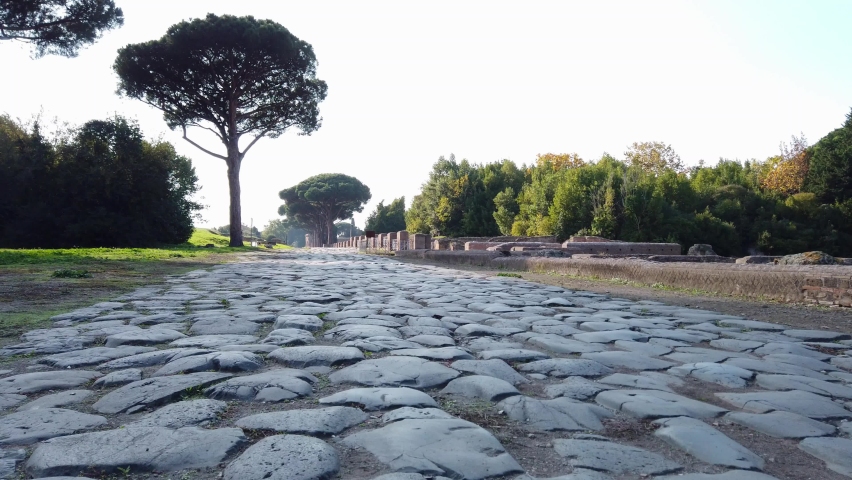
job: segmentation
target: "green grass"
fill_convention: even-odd
[[[515,273],[506,273],[502,272],[500,273],[499,273],[495,276],[502,277],[519,278],[523,278],[522,275]]]

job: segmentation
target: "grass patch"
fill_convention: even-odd
[[[64,269],[59,270],[55,270],[52,275],[52,277],[57,278],[91,278],[92,276],[88,270],[80,270]]]
[[[495,275],[499,277],[519,278],[523,278],[521,274],[513,273],[508,273],[502,272]]]

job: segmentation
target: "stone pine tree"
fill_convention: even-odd
[[[120,50],[113,68],[120,78],[118,93],[141,100],[162,111],[169,127],[182,129],[184,140],[208,154],[226,162],[230,196],[230,246],[242,246],[239,172],[244,156],[262,137],[276,138],[292,127],[298,128],[303,135],[309,135],[321,126],[318,105],[326,96],[327,84],[316,78],[316,58],[311,45],[299,39],[278,23],[251,17],[219,16],[208,14],[206,18],[182,22],[172,26],[161,39],[127,46]],[[198,127],[213,133],[225,147],[225,155],[208,150],[186,136],[188,127]],[[241,151],[240,143],[244,136],[249,138]]]
[[[292,187],[283,190],[278,194],[285,203],[279,210],[279,214],[285,215],[313,228],[317,238],[325,238],[328,244],[334,243],[336,239],[335,221],[350,218],[354,212],[362,212],[364,205],[371,197],[370,189],[356,178],[342,174],[321,174],[309,178]]]
[[[0,40],[16,40],[31,43],[34,47],[34,56],[40,57],[46,54],[56,54],[68,57],[75,57],[81,47],[92,43],[100,37],[104,31],[123,25],[123,11],[116,7],[113,0],[0,0]]]

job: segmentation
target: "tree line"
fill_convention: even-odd
[[[837,256],[852,256],[852,112],[843,125],[809,147],[804,138],[794,138],[790,145],[782,144],[781,153],[762,161],[720,160],[715,166],[699,165],[687,169],[671,146],[658,142],[634,143],[620,160],[608,154],[590,162],[574,154],[540,154],[533,164],[519,167],[509,160],[483,165],[441,157],[404,217],[409,232],[448,236],[553,235],[563,239],[575,234],[588,234],[629,241],[676,242],[686,248],[695,243],[710,243],[719,254],[739,256],[758,253],[778,255],[818,249]]]

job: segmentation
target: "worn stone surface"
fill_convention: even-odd
[[[358,433],[344,438],[343,443],[350,446],[364,448],[393,470],[404,471],[476,480],[513,473],[520,473],[524,470],[504,449],[502,445],[488,432],[475,424],[459,419],[410,419],[391,423],[379,429]]]
[[[250,447],[226,467],[224,474],[224,480],[268,479],[273,480],[322,480],[330,478],[336,474],[340,467],[338,455],[335,449],[320,439],[297,435],[279,435],[265,438]]]
[[[535,373],[539,373],[556,377],[579,376],[589,376],[593,377],[607,375],[614,372],[611,368],[593,360],[585,359],[574,359],[558,358],[552,359],[535,361],[520,366],[519,370],[523,372]]]
[[[184,357],[171,361],[152,374],[152,376],[162,376],[205,371],[219,371],[232,372],[253,371],[263,367],[263,360],[255,353],[240,351],[225,351]]]
[[[852,412],[826,398],[816,394],[797,390],[792,391],[774,392],[730,393],[717,393],[716,396],[728,403],[747,411],[758,413],[765,413],[777,410],[793,412],[815,419],[852,418]]]
[[[132,368],[113,372],[112,372],[96,380],[93,384],[94,387],[99,388],[108,388],[127,384],[142,379],[142,373],[141,369]]]
[[[182,401],[165,406],[145,415],[131,425],[142,427],[156,427],[179,428],[189,426],[205,426],[217,420],[219,415],[227,409],[227,403],[221,401],[204,399]]]
[[[843,438],[822,437],[820,438],[806,438],[799,443],[798,447],[804,451],[826,462],[827,467],[834,471],[846,476],[852,476],[852,440]]]
[[[458,371],[480,375],[486,375],[500,379],[514,385],[529,383],[528,379],[521,375],[504,361],[499,359],[494,359],[490,360],[459,360],[452,363],[450,367]]]
[[[337,406],[304,410],[288,410],[256,414],[241,418],[236,422],[236,426],[249,429],[270,430],[292,434],[323,435],[338,434],[346,429],[364,422],[369,416],[357,408]]]
[[[13,413],[0,418],[0,444],[13,444],[24,445],[55,437],[76,433],[96,428],[107,423],[106,417],[82,413],[72,410],[57,408],[38,408]]]
[[[441,394],[452,394],[472,398],[476,398],[496,402],[513,395],[520,395],[520,392],[511,384],[503,380],[491,376],[475,375],[453,379],[441,392]]]
[[[774,411],[764,414],[758,414],[742,412],[731,412],[725,415],[726,419],[768,435],[779,438],[797,438],[816,437],[835,434],[836,428],[832,425],[814,420],[795,413],[784,411]]]
[[[691,455],[706,463],[734,468],[749,470],[763,470],[764,460],[754,453],[702,421],[687,417],[675,417],[657,420],[653,423],[663,426],[653,434]]]
[[[132,413],[142,409],[162,405],[178,397],[188,389],[201,388],[216,382],[229,378],[229,374],[203,372],[183,375],[150,378],[128,384],[109,393],[96,402],[92,407],[96,412],[113,414],[123,412]]]
[[[618,444],[613,442],[596,440],[566,439],[556,439],[553,443],[556,452],[570,461],[571,465],[577,468],[584,468],[611,473],[617,475],[627,474],[640,475],[656,475],[675,472],[682,469],[680,465],[657,454],[635,447]]]
[[[334,366],[352,363],[364,359],[364,355],[358,348],[352,347],[320,346],[306,346],[302,347],[294,347],[282,348],[274,351],[269,354],[269,358],[293,368],[302,368],[316,366]]]
[[[247,440],[240,429],[228,428],[205,430],[195,427],[186,427],[178,429],[127,426],[119,429],[65,436],[43,442],[37,446],[25,465],[26,473],[38,477],[65,475],[77,475],[91,468],[104,473],[119,473],[119,469],[130,466],[133,472],[165,472],[183,469],[213,467],[246,444]]]
[[[397,356],[371,360],[364,360],[356,364],[334,372],[328,378],[334,383],[343,383],[373,386],[410,386],[420,388],[429,388],[445,384],[459,375],[459,372],[437,363],[415,357]]]
[[[503,410],[507,416],[535,430],[548,431],[562,430],[573,431],[593,430],[598,431],[604,429],[600,419],[611,417],[611,413],[607,410],[588,403],[584,403],[566,398],[558,398],[550,400],[542,400],[524,396],[514,396],[502,401],[496,407]]]
[[[397,407],[439,407],[433,398],[425,393],[409,388],[401,387],[399,388],[358,388],[346,390],[320,399],[319,404],[338,405],[361,404],[365,410],[379,410]]]
[[[157,350],[153,347],[127,346],[115,347],[117,348],[100,347],[96,347],[55,354],[39,359],[39,363],[48,365],[59,368],[77,368],[87,366],[95,365],[115,359]]]
[[[316,378],[305,371],[285,368],[281,368],[254,375],[236,377],[213,386],[205,390],[205,394],[213,399],[228,400],[275,402],[290,400],[302,396],[306,396],[312,393],[311,383],[316,382]]]
[[[387,423],[407,419],[437,419],[435,418],[449,419],[456,418],[440,409],[436,408],[424,408],[402,407],[386,413],[382,415],[382,419],[383,423]]]
[[[36,393],[48,390],[54,390],[72,388],[80,386],[100,376],[100,372],[84,370],[58,370],[54,371],[29,373],[0,378],[0,394],[25,394]]]
[[[747,385],[747,381],[754,376],[753,372],[731,365],[722,364],[707,362],[700,362],[696,363],[689,363],[674,367],[668,370],[671,374],[679,376],[692,376],[704,381],[714,383],[730,388],[742,388]]]
[[[612,390],[599,393],[595,398],[596,402],[606,407],[623,412],[638,418],[651,418],[685,416],[695,418],[712,418],[717,417],[727,412],[725,409],[676,394],[667,392],[650,390]]]

